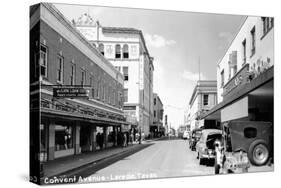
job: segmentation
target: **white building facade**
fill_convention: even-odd
[[[189,103],[189,107],[186,121],[189,125],[190,126],[190,130],[204,126],[204,122],[200,120],[200,118],[201,114],[213,108],[217,103],[217,92],[216,85],[217,85],[216,81],[205,80],[203,81],[198,81],[194,89]]]
[[[153,73],[154,69],[153,62],[153,58],[149,55],[142,32],[143,31],[132,28],[104,27],[98,22],[94,22],[92,18],[87,14],[84,14],[73,22],[76,28],[88,39],[90,43],[94,45],[106,59],[110,61],[116,69],[122,73],[124,77],[124,93],[122,98],[124,99],[124,105],[123,109],[128,121],[138,126],[137,127],[146,137],[149,133],[149,128],[153,121]]]
[[[245,20],[222,59],[217,63],[217,71],[218,105],[202,117],[205,118],[215,118],[222,122],[234,120],[259,121],[266,121],[273,122],[273,82],[274,78],[273,74],[274,62],[274,19],[270,17],[262,17],[249,16]]]

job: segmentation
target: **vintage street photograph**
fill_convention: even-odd
[[[274,117],[274,17],[222,14],[177,11],[108,7],[103,6],[47,3],[31,5],[29,10],[30,22],[29,30],[30,58],[30,181],[39,184],[49,185],[73,183],[92,183],[210,175],[232,174],[274,171],[274,151],[273,147]]]

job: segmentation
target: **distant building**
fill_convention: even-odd
[[[204,112],[208,111],[214,107],[217,103],[217,81],[201,80],[199,81],[198,81],[194,89],[191,97],[189,103],[189,109],[188,120],[187,120],[190,124],[190,128],[191,130],[204,126],[204,121],[200,121],[200,117]]]
[[[163,125],[163,112],[164,114],[163,104],[158,94],[154,93],[153,96],[153,123],[150,127],[150,131],[152,136],[154,137],[156,136],[160,136],[160,130],[164,130],[162,129]]]
[[[73,20],[73,24],[87,39],[93,46],[97,48],[102,55],[114,65],[116,69],[122,73],[124,77],[124,94],[123,99],[124,105],[123,109],[125,114],[130,121],[138,124],[138,128],[147,136],[149,133],[149,129],[153,122],[153,74],[154,68],[153,63],[153,59],[150,55],[145,42],[142,31],[134,28],[116,27],[106,27],[101,25],[98,21],[94,21],[89,14],[85,13],[76,20]]]
[[[229,47],[225,54],[217,64],[217,84],[218,100],[219,104],[205,114],[202,118],[215,118],[219,121],[223,122],[233,120],[244,120],[267,121],[273,122],[273,116],[274,112],[273,103],[273,88],[274,48],[274,19],[270,17],[266,17],[248,16],[245,20],[236,36]]]

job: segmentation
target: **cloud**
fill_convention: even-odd
[[[191,81],[195,81],[199,80],[199,73],[194,73],[187,70],[184,70],[182,74],[182,76],[183,78]],[[206,78],[201,72],[200,77],[201,80],[206,80]]]
[[[158,48],[163,47],[170,45],[176,44],[176,41],[172,40],[168,40],[166,39],[162,36],[155,34],[151,35],[149,34],[145,34],[145,39],[148,45],[154,47]]]
[[[218,34],[219,38],[220,38],[227,41],[229,43],[232,41],[233,37],[232,33],[228,32],[221,32]]]

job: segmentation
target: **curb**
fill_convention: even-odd
[[[137,145],[136,147],[119,152],[109,155],[103,158],[91,161],[81,165],[82,166],[72,168],[54,175],[49,176],[45,176],[39,179],[41,179],[42,180],[46,178],[47,178],[62,176],[73,171],[74,171],[85,168],[86,167],[89,165],[94,164],[92,163],[97,163],[101,161],[105,160],[109,158],[123,154],[127,152],[130,152],[141,147],[144,147],[145,144],[140,144],[142,145]]]

